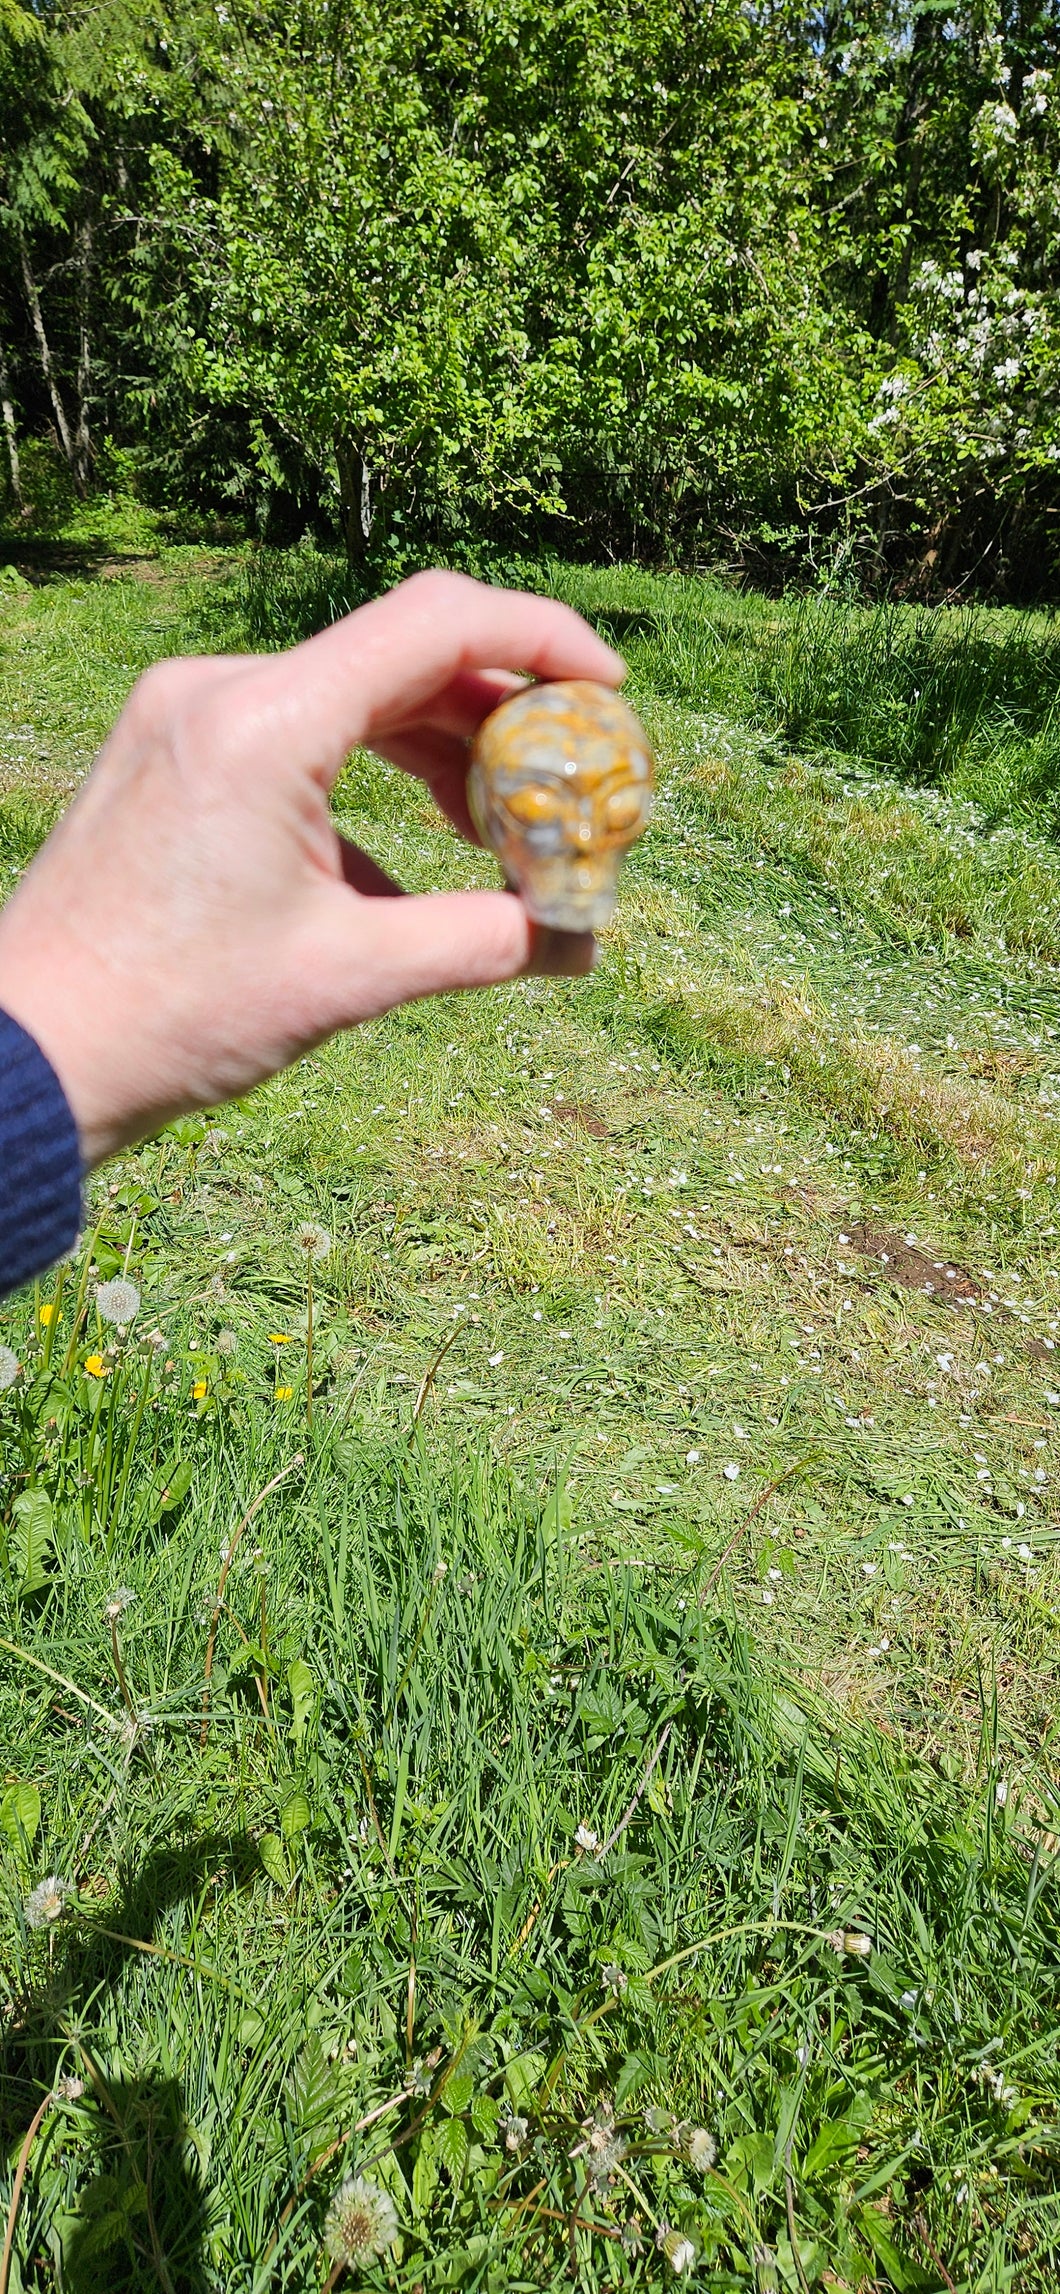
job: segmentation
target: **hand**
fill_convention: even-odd
[[[474,891],[409,897],[334,829],[328,795],[349,750],[364,743],[422,779],[458,829],[473,836],[464,794],[468,738],[519,673],[619,682],[624,665],[574,612],[553,601],[485,587],[453,573],[422,574],[283,655],[162,662],[139,681],[86,783],[0,916],[0,1002],[42,1045],[68,1095],[89,1166],[181,1112],[240,1094],[334,1032],[419,995],[498,982],[530,970],[586,971],[593,959],[592,940],[537,932],[513,893]]]

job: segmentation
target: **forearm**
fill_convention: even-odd
[[[81,1222],[81,1154],[74,1118],[56,1074],[32,1037],[13,1019],[0,1010],[0,1293],[8,1292],[43,1271],[75,1243]]]

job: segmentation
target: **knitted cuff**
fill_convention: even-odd
[[[75,1243],[81,1224],[81,1152],[73,1115],[55,1072],[34,1039],[10,1016],[0,1011],[0,1293],[9,1291],[40,1273]]]

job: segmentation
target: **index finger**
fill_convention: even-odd
[[[270,700],[287,720],[288,755],[302,764],[329,765],[335,772],[352,747],[384,741],[389,732],[429,713],[431,702],[459,676],[484,669],[521,671],[540,678],[587,678],[615,687],[625,674],[625,663],[578,614],[558,601],[481,584],[462,575],[438,570],[418,575],[270,663]]]

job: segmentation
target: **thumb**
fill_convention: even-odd
[[[329,1027],[348,1026],[420,996],[495,984],[531,971],[582,973],[591,969],[595,951],[591,934],[552,934],[535,926],[515,894],[502,891],[467,891],[392,899],[359,897],[340,885],[322,887],[323,913],[318,913],[312,963]]]

